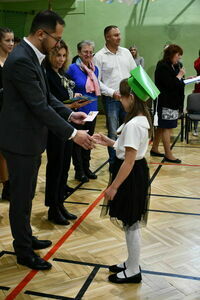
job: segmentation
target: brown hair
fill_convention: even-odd
[[[175,54],[180,53],[178,54],[183,55],[183,49],[179,46],[175,44],[171,44],[166,48],[165,48],[163,57],[162,61],[169,62],[171,62],[173,57],[174,57]]]
[[[146,102],[143,101],[133,92],[128,84],[128,79],[123,79],[120,83],[120,88],[119,88],[121,96],[127,97],[133,94],[134,98],[134,102],[130,111],[131,112],[128,112],[126,116],[125,123],[129,122],[132,118],[138,116],[138,114],[142,114],[142,115],[146,116],[150,126],[149,133],[149,137],[151,137],[152,131],[152,122],[148,107],[146,103]]]
[[[51,62],[52,58],[53,57],[57,55],[59,51],[60,50],[64,48],[66,51],[66,60],[62,67],[62,68],[59,69],[59,73],[62,74],[64,74],[65,71],[67,66],[68,61],[69,51],[68,47],[64,41],[62,40],[61,40],[58,46],[57,46],[51,50],[47,57],[47,65],[51,66]]]
[[[0,41],[3,39],[6,33],[13,33],[13,32],[10,28],[6,28],[0,27]]]

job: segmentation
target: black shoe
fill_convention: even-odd
[[[56,224],[61,225],[69,225],[70,223],[62,214],[58,208],[59,207],[54,208],[56,207],[50,207],[48,213],[48,220],[49,220]]]
[[[36,250],[43,249],[44,249],[52,245],[52,242],[49,240],[38,240],[36,237],[32,236],[32,249]]]
[[[90,170],[89,169],[85,171],[86,176],[90,179],[97,179],[97,175]]]
[[[164,158],[166,162],[169,162],[179,164],[181,163],[181,160],[177,159],[172,160],[167,158],[166,155]]]
[[[51,269],[52,265],[48,262],[38,256],[33,252],[34,253],[30,255],[25,257],[17,257],[17,263],[23,265],[24,265],[31,269],[38,270],[47,270]]]
[[[119,283],[117,284],[128,283],[140,283],[142,279],[141,272],[133,276],[129,277],[126,276],[125,270],[123,270],[123,271],[125,278],[119,278],[118,279],[117,274],[113,274],[108,277],[108,280],[113,283]]]
[[[3,186],[2,195],[2,200],[6,200],[10,201],[10,186],[9,181],[6,181]]]
[[[89,180],[89,178],[83,173],[75,173],[75,179],[76,179],[82,182],[83,183],[90,181]]]
[[[122,265],[124,265],[123,269],[122,267],[119,267],[116,265],[109,266],[109,271],[115,273],[117,273],[125,270],[126,268],[125,263]]]
[[[150,150],[150,154],[151,156],[160,157],[164,157],[164,154],[162,153],[155,152],[152,150]]]
[[[59,209],[62,215],[68,220],[73,220],[77,219],[77,216],[68,212],[68,210],[63,206],[65,205],[61,205],[60,207],[59,205]]]

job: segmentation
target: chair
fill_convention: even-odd
[[[200,121],[200,93],[193,93],[189,95],[188,94],[187,101],[187,109],[185,125],[185,135],[186,143],[190,142],[189,141],[189,133],[192,127],[192,122],[195,121]]]
[[[181,133],[180,138],[181,136],[181,142],[183,142],[184,138],[184,121],[185,115],[182,109],[179,113],[179,117],[178,118],[181,122]]]

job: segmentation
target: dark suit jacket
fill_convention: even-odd
[[[44,151],[46,146],[48,129],[55,133],[61,140],[67,140],[71,135],[73,131],[73,128],[68,122],[64,121],[67,120],[72,111],[66,107],[52,95],[47,87],[47,82],[36,55],[30,46],[23,40],[11,53],[5,63],[3,69],[4,102],[0,116],[0,149],[25,155],[36,155],[40,154]]]
[[[184,98],[184,85],[183,80],[179,80],[176,76],[179,71],[177,73],[177,68],[173,69],[170,63],[162,61],[159,61],[156,67],[155,74],[155,83],[158,88],[161,92],[158,98],[158,106],[163,107],[171,108],[172,109],[176,109],[180,108],[183,104]]]

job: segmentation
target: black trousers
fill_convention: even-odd
[[[62,140],[58,139],[56,135],[49,131],[48,136],[47,147],[46,151],[48,160],[46,168],[46,177],[45,200],[45,205],[53,207],[58,206],[64,202],[64,188],[66,184],[68,177],[68,173],[70,166],[72,151],[73,143],[71,140],[67,140],[64,143]]]
[[[18,154],[5,151],[2,151],[7,163],[9,175],[10,183],[10,193],[11,197],[10,204],[10,210],[9,212],[11,231],[14,239],[13,244],[14,249],[17,256],[27,256],[32,253],[32,231],[30,223],[31,212],[32,206],[32,199],[34,198],[38,172],[41,161],[41,155],[31,156]]]
[[[73,162],[75,169],[76,172],[83,172],[88,170],[90,166],[90,162],[91,156],[90,158],[91,150],[86,150],[82,147],[74,143],[73,146],[73,150],[72,154]],[[95,128],[96,122],[96,118],[91,122],[87,122],[83,125],[77,125],[76,123],[74,127],[79,130],[88,130],[88,133],[89,135],[93,135]]]

